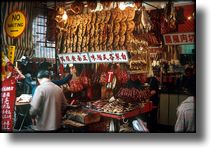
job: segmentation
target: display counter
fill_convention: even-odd
[[[133,110],[123,113],[118,114],[106,112],[100,111],[94,109],[86,108],[85,109],[91,112],[96,112],[100,113],[101,116],[106,117],[111,119],[110,128],[111,130],[111,126],[115,127],[114,128],[112,132],[119,132],[121,119],[124,123],[125,121],[126,120],[130,118],[134,118],[141,114],[146,113],[152,111],[153,108],[151,100],[150,102],[144,103],[139,107],[133,109]],[[113,125],[111,125],[112,123]]]
[[[16,119],[14,127],[14,129],[18,129],[19,131],[23,129],[26,125],[26,127],[32,124],[32,122],[31,118],[29,114],[29,110],[31,106],[30,105],[30,101],[18,101],[18,99],[17,97],[15,104],[15,116],[16,114],[15,118],[16,116],[15,120]]]

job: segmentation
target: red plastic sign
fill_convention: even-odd
[[[110,71],[109,71],[106,76],[106,79],[108,83],[112,82],[114,76],[114,72]]]
[[[4,132],[12,132],[13,130],[14,108],[15,104],[16,92],[16,81],[14,77],[10,77],[9,79],[5,79],[2,83],[2,88],[1,92],[2,104],[1,103],[2,107],[1,109],[2,115],[2,125],[1,130]]]
[[[165,45],[175,45],[190,44],[195,44],[195,34],[194,32],[191,32],[187,33],[179,33],[169,34],[165,34],[163,35],[164,39]]]

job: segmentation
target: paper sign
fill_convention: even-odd
[[[15,46],[9,46],[8,49],[8,58],[12,64],[14,64],[15,52]]]

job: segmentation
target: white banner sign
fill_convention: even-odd
[[[104,52],[92,52],[88,53],[90,58],[90,62],[93,63],[113,63],[113,62],[117,63],[121,63],[128,62],[128,56],[127,51],[123,50],[116,50],[118,51]]]
[[[163,35],[164,39],[165,45],[175,45],[190,44],[195,44],[195,33],[193,32],[189,32],[185,33],[179,33],[169,34],[165,34]]]
[[[128,62],[128,54],[126,50],[117,50],[117,51],[99,52],[80,53],[62,54],[58,54],[60,62],[64,64],[68,64],[73,63],[71,64],[77,63],[81,64],[86,63],[123,63]]]
[[[73,63],[71,64],[78,63],[90,63],[90,59],[89,58],[88,53],[73,53],[69,54],[58,54],[58,55],[60,62],[60,63],[64,64],[68,64]]]

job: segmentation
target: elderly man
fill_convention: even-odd
[[[39,70],[37,77],[39,85],[36,89],[31,103],[30,116],[31,114],[32,118],[36,118],[36,130],[41,131],[50,131],[54,132],[61,128],[62,116],[66,108],[67,104],[66,99],[61,88],[53,83],[49,78],[50,76],[48,71],[46,70],[41,70],[40,72]]]

